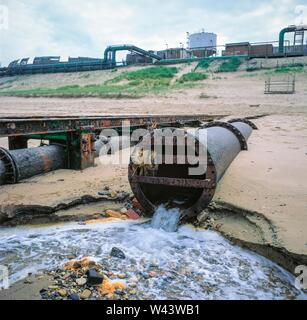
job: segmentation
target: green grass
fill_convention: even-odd
[[[169,80],[173,78],[178,71],[179,70],[175,67],[156,66],[158,67],[153,67],[142,69],[135,71],[126,72],[118,76],[113,79],[108,81],[108,83],[116,83],[120,82],[124,80],[130,80],[128,81],[135,80],[141,81],[148,80],[156,80],[167,79]]]
[[[304,71],[304,64],[302,63],[296,63],[292,64],[279,66],[275,68],[275,73],[295,73]]]
[[[76,85],[65,86],[54,89],[48,88],[42,88],[23,90],[18,90],[0,91],[0,95],[13,96],[22,96],[37,97],[41,96],[52,97],[84,97],[88,96],[111,97],[118,98],[125,97],[138,97],[152,93],[160,93],[169,90],[171,87],[175,89],[179,86],[171,86],[171,81],[178,71],[178,69],[174,67],[157,66],[159,67],[154,67],[142,69],[135,71],[131,71],[125,72],[108,81],[103,84],[82,86]]]
[[[241,64],[242,64],[242,60],[240,58],[234,57],[224,62],[223,63],[219,68],[217,72],[236,72]]]
[[[198,64],[196,69],[208,69],[212,61],[204,60],[202,61],[200,61],[199,64]]]
[[[207,79],[208,79],[208,75],[203,73],[191,72],[190,73],[184,74],[181,78],[177,80],[179,83],[194,82],[201,81]]]
[[[253,72],[262,70],[262,68],[257,66],[255,67],[249,67],[245,70],[248,72]]]

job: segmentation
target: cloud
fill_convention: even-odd
[[[243,41],[264,41],[277,40],[279,30],[287,25],[295,23],[298,19],[306,19],[304,1],[296,0],[261,0],[253,1],[239,0],[235,1],[179,0],[107,0],[103,1],[97,0],[0,0],[0,4],[8,6],[9,12],[9,30],[0,30],[0,61],[5,64],[14,59],[28,56],[32,57],[42,55],[85,56],[102,57],[105,47],[110,44],[127,43],[132,43],[146,49],[158,49],[165,48],[166,43],[170,46],[178,46],[180,42],[186,43],[186,32],[194,32],[203,28],[218,34],[219,43]],[[303,15],[298,6],[303,10]]]

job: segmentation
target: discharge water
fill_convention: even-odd
[[[177,231],[180,218],[181,214],[179,209],[173,209],[167,210],[162,206],[160,207],[159,207],[154,215],[151,223],[151,227],[155,229],[162,230],[166,232],[175,232]]]
[[[166,232],[162,229],[173,231],[177,229],[176,218],[172,216],[172,223],[165,222],[164,216],[171,214],[160,208],[152,223],[127,221],[81,225],[77,223],[35,227],[0,228],[0,265],[5,265],[9,267],[10,281],[15,282],[26,277],[28,273],[36,273],[41,270],[51,270],[63,265],[67,260],[67,256],[74,255],[78,257],[89,256],[108,267],[111,271],[125,274],[128,287],[131,279],[137,279],[138,299],[307,299],[307,295],[295,288],[295,280],[293,276],[275,264],[256,254],[233,245],[218,234],[214,232],[196,229],[191,226],[185,226],[179,227],[177,232]],[[126,260],[110,259],[110,253],[113,247],[120,248],[126,255]],[[148,277],[149,271],[155,269],[158,275],[153,278]]]

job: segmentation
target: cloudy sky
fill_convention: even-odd
[[[206,0],[61,0],[0,0],[0,62],[5,66],[9,61],[23,57],[32,57],[41,55],[82,56],[102,57],[105,47],[110,44],[131,43],[146,49],[164,49],[167,43],[170,47],[179,46],[180,42],[186,43],[186,32],[192,32],[204,29],[218,34],[218,43],[223,44],[228,42],[247,41],[253,42],[277,40],[280,29],[288,25],[303,22],[307,25],[307,9],[306,0],[238,0],[234,1],[224,0],[211,1]],[[8,8],[8,25],[3,24],[5,9]]]

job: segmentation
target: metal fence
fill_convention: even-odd
[[[270,77],[269,79],[265,81],[265,94],[294,94],[295,92],[296,85],[296,81],[295,77],[289,77],[288,79],[284,80],[272,80]]]

